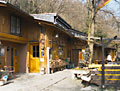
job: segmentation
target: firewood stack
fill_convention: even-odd
[[[66,66],[68,64],[63,60],[59,59],[57,60],[50,60],[50,68],[58,68]]]

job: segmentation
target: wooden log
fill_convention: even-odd
[[[105,80],[115,80],[120,81],[120,76],[105,76]],[[99,76],[95,75],[97,76],[92,76],[92,80],[101,80],[101,76]]]
[[[91,71],[91,74],[101,74],[101,71]]]
[[[105,84],[117,84],[115,85],[120,84],[120,76],[105,76]],[[95,75],[97,76],[92,76],[92,78],[90,82],[91,83],[98,84],[96,85],[101,85],[101,76]]]
[[[120,66],[105,66],[105,69],[120,69]]]

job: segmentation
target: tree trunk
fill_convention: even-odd
[[[89,58],[89,64],[91,64],[93,60],[93,56],[94,48],[93,50],[94,46],[94,42],[91,38],[91,37],[94,38],[95,26],[95,10],[96,0],[93,0],[93,2],[91,12],[89,9],[89,24],[88,37],[88,43],[90,51]]]

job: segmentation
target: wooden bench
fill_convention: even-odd
[[[113,85],[113,84],[117,86],[118,85],[120,84],[120,65],[110,65],[112,66],[108,65],[110,66],[105,66],[105,71],[104,69],[105,73],[104,76],[105,74],[105,85]],[[92,78],[91,83],[98,84],[96,85],[101,85],[101,81],[102,71],[101,67],[99,67],[98,71],[91,71],[91,74],[95,74],[95,76],[92,76]]]

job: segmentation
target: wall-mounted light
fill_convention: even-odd
[[[57,33],[55,37],[58,38],[59,36]]]
[[[38,22],[39,25],[41,25],[41,22]]]

